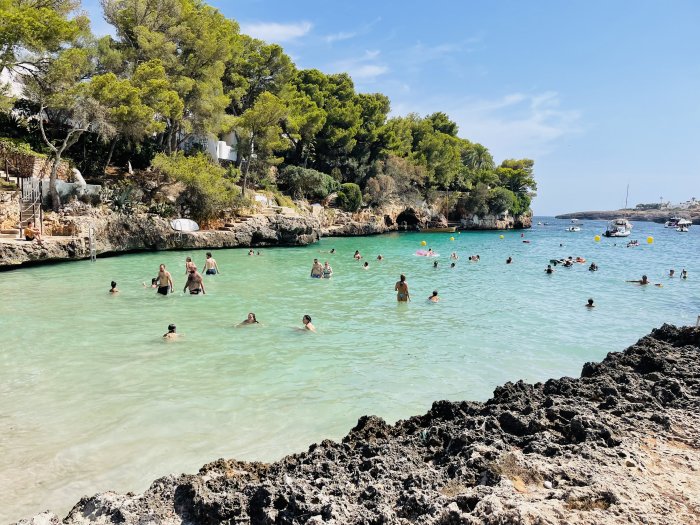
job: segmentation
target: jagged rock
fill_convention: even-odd
[[[580,379],[564,378],[531,385],[520,381],[497,388],[492,399],[485,403],[438,401],[427,414],[390,425],[376,416],[364,416],[340,443],[328,440],[310,446],[306,453],[291,455],[273,464],[249,463],[220,459],[205,466],[195,475],[170,476],[156,480],[143,495],[121,495],[109,492],[81,499],[63,521],[64,525],[157,523],[167,525],[237,523],[269,524],[368,523],[442,525],[553,524],[700,523],[700,431],[697,424],[700,411],[700,330],[665,325],[625,351],[610,354],[600,363],[586,363]],[[46,513],[20,523],[24,525],[58,525],[58,517]],[[602,394],[616,401],[600,404]]]

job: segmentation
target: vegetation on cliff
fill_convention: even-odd
[[[451,192],[450,210],[456,216],[527,212],[536,187],[532,159],[506,160],[497,166],[486,146],[458,137],[458,126],[442,111],[423,117],[416,114],[389,117],[390,100],[382,93],[358,93],[349,74],[327,74],[315,69],[298,69],[281,47],[241,34],[237,23],[199,0],[102,0],[105,19],[114,28],[114,36],[94,38],[76,0],[0,0],[0,68],[12,72],[25,86],[21,99],[3,98],[3,107],[13,109],[2,116],[1,134],[26,141],[34,150],[47,153],[52,159],[51,184],[54,209],[60,205],[55,185],[57,166],[63,157],[69,158],[87,179],[99,180],[110,166],[146,169],[150,167],[185,184],[201,202],[184,206],[200,218],[209,218],[244,202],[233,185],[260,187],[272,190],[281,189],[294,196],[321,200],[338,191],[337,204],[352,212],[364,204],[378,206],[395,196],[434,200],[444,192]],[[234,135],[237,160],[223,161],[225,169],[202,166],[207,157],[200,155],[208,141]]]

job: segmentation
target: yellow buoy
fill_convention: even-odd
[[[600,235],[596,235],[594,238],[595,243],[596,242],[600,242],[601,238]]]
[[[426,246],[427,244],[427,242],[425,241],[421,241],[421,246]]]
[[[651,236],[647,237],[647,243],[649,244],[653,244],[654,240],[655,239]]]
[[[454,241],[456,239],[454,237],[450,237],[450,241]]]
[[[500,235],[499,237],[500,239],[504,239],[504,235]]]

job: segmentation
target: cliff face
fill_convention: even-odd
[[[664,223],[669,219],[674,216],[686,217],[695,224],[700,224],[700,209],[694,210],[667,209],[665,210],[624,210],[602,211],[592,211],[578,212],[558,215],[554,218],[561,219],[569,219],[573,218],[587,220],[612,220],[618,218],[627,218],[628,220]]]
[[[564,378],[531,385],[521,381],[496,388],[493,398],[485,403],[437,401],[428,413],[389,425],[376,416],[363,417],[341,442],[326,441],[312,445],[306,453],[289,456],[273,464],[247,463],[222,459],[204,466],[196,475],[168,476],[155,481],[143,495],[106,493],[80,500],[62,524],[213,524],[228,523],[279,524],[362,524],[519,525],[644,523],[649,524],[697,524],[700,520],[700,432],[697,419],[700,408],[700,330],[665,325],[626,350],[608,355],[603,362],[585,364],[580,379]],[[46,513],[20,524],[60,524],[57,516]]]
[[[90,258],[89,233],[90,227],[94,228],[94,236],[97,255],[136,251],[182,249],[191,249],[304,245],[319,241],[321,223],[311,216],[259,215],[231,225],[227,230],[216,230],[185,233],[180,233],[172,229],[169,221],[156,216],[141,214],[127,215],[88,209],[85,215],[49,216],[45,222],[45,229],[61,236],[52,237],[43,243],[8,240],[0,240],[0,267],[14,267],[29,263],[59,260],[81,259]]]

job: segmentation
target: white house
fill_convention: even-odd
[[[237,139],[235,133],[231,132],[219,138],[213,134],[203,135],[194,135],[187,139],[184,146],[187,151],[196,145],[201,146],[203,150],[207,153],[212,160],[216,162],[221,161],[237,161]]]

